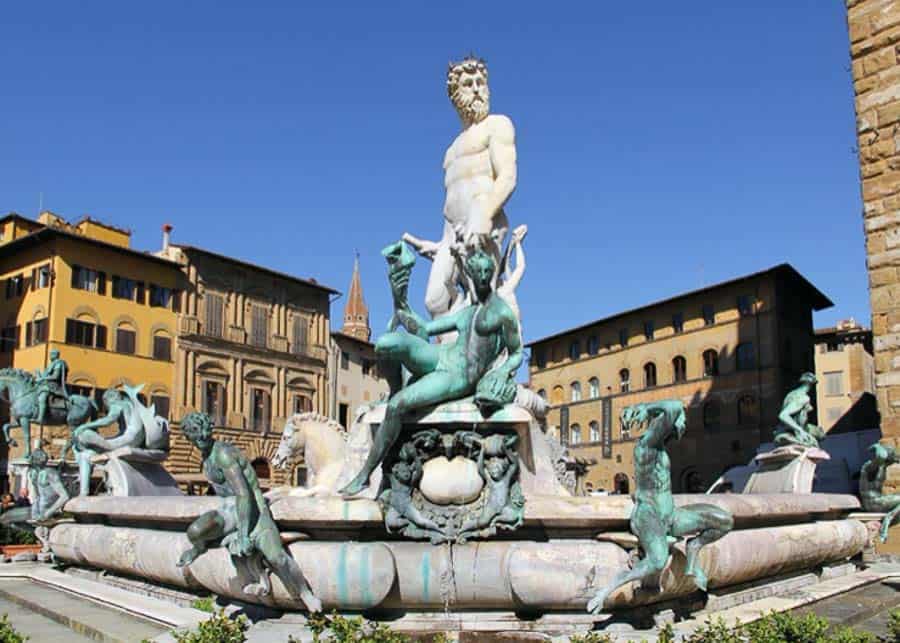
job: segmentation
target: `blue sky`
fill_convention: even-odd
[[[493,111],[509,114],[518,129],[519,185],[507,208],[512,224],[528,223],[527,272],[519,291],[527,340],[721,280],[789,261],[837,304],[816,316],[818,326],[849,316],[870,324],[844,2],[833,0],[674,3],[668,0],[636,3],[334,2],[79,2],[6,3],[0,14],[0,210],[35,216],[41,192],[45,207],[73,219],[85,214],[134,230],[134,246],[156,250],[164,221],[176,225],[172,237],[347,290],[355,248],[360,251],[364,287],[376,333],[387,321],[390,306],[380,249],[406,232],[437,239],[442,226],[442,155],[460,127],[445,94],[446,61],[474,51],[489,61]],[[420,261],[412,288],[420,302],[429,264]]]

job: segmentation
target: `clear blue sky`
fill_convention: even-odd
[[[520,293],[526,340],[727,278],[789,261],[837,304],[815,318],[819,326],[849,315],[870,324],[844,3],[840,0],[656,1],[635,3],[345,2],[6,2],[0,20],[0,210],[35,216],[41,191],[45,207],[73,219],[85,213],[133,229],[136,248],[157,249],[162,222],[175,224],[174,239],[318,280],[346,292],[355,248],[360,250],[364,287],[377,333],[389,317],[389,297],[379,250],[405,231],[436,239],[442,226],[442,153],[459,129],[445,91],[446,61],[474,50],[489,61],[493,111],[509,114],[517,127],[520,183],[507,208],[513,224],[529,223],[528,268]],[[419,262],[413,290],[422,291],[429,264]],[[332,310],[339,325],[341,301]]]

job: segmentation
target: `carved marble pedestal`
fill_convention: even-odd
[[[778,447],[769,452],[758,455],[755,459],[758,469],[752,474],[742,493],[811,493],[817,464],[830,459],[829,453],[817,448],[806,448],[798,446]]]
[[[97,470],[104,476],[107,493],[114,496],[171,496],[183,495],[175,480],[162,465],[168,455],[167,451],[138,449],[130,447],[124,447],[104,454],[94,456],[91,460]]]
[[[385,510],[385,525],[389,531],[414,539],[430,539],[433,543],[464,542],[470,538],[492,537],[499,530],[514,530],[521,525],[526,496],[530,493],[565,493],[558,482],[547,442],[532,414],[511,404],[485,417],[470,398],[425,410],[406,419],[401,434],[383,466],[386,489],[379,498]],[[368,413],[364,421],[376,424],[383,418],[383,406]]]

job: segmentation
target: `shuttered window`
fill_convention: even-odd
[[[308,333],[309,323],[306,317],[301,315],[296,315],[293,320],[293,335],[292,352],[296,354],[301,354],[305,352],[308,341]]]
[[[218,337],[223,336],[224,324],[224,304],[222,296],[213,294],[207,294],[205,298],[206,322],[206,334]]]
[[[153,339],[153,358],[158,360],[171,361],[171,338],[163,335],[156,335]]]
[[[134,354],[136,350],[136,332],[125,328],[116,328],[116,352],[127,354]]]
[[[105,326],[95,324],[73,319],[66,319],[66,343],[69,344],[105,349],[107,344],[107,330]]]
[[[252,397],[251,418],[251,429],[258,431],[266,431],[269,427],[270,403],[270,395],[268,391],[260,388],[253,388],[251,393]]]
[[[268,323],[269,319],[267,307],[254,305],[252,308],[252,321],[251,344],[260,347],[266,347],[268,343]]]

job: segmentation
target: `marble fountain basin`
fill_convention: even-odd
[[[529,496],[524,527],[505,538],[441,546],[398,538],[385,532],[380,505],[372,500],[345,500],[338,497],[278,499],[271,506],[292,556],[297,560],[327,610],[401,610],[486,609],[577,612],[583,610],[589,597],[626,566],[634,544],[627,527],[633,503],[627,497],[589,497]],[[50,547],[59,560],[178,587],[208,591],[237,600],[260,603],[291,610],[302,610],[302,605],[290,597],[279,580],[273,576],[273,594],[263,599],[243,594],[242,589],[251,579],[247,568],[221,548],[211,549],[186,569],[176,567],[177,558],[190,546],[184,533],[189,522],[221,501],[216,497],[92,498],[73,498],[65,507],[75,522],[59,523],[50,532]],[[846,517],[860,506],[854,496],[826,494],[729,494],[714,496],[676,495],[678,506],[704,501],[729,509],[735,516],[736,530],[701,551],[701,560],[713,590],[843,561],[860,553],[870,540],[863,522]],[[676,544],[659,593],[623,588],[613,596],[613,605],[624,608],[670,599],[697,591],[683,571],[683,545]]]

